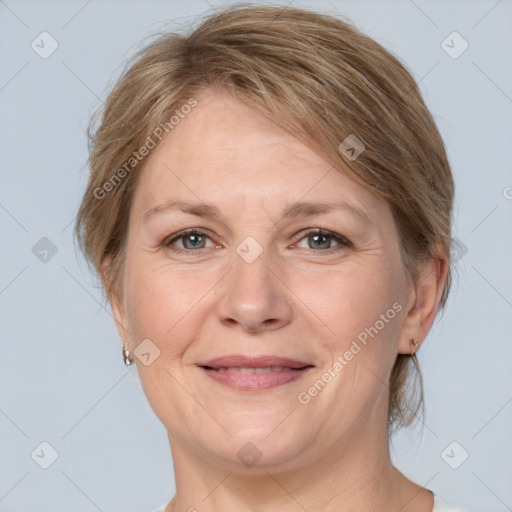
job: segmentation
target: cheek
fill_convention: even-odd
[[[329,353],[330,365],[337,360],[342,368],[335,379],[336,383],[331,389],[333,395],[329,398],[327,394],[324,399],[336,402],[341,400],[350,402],[351,406],[368,402],[370,396],[376,396],[384,391],[383,384],[386,380],[396,357],[398,339],[403,319],[404,306],[401,302],[401,275],[396,273],[398,266],[393,270],[380,268],[360,267],[346,268],[342,271],[333,273],[329,280],[329,292],[322,302],[324,309],[319,315],[335,334],[327,337],[325,347]]]
[[[191,272],[179,273],[170,271],[169,267],[165,265],[155,265],[149,257],[127,263],[125,276],[126,296],[126,308],[135,345],[145,338],[151,339],[166,355],[171,357],[182,353],[189,339],[193,339],[195,332],[201,325],[202,299],[212,286],[209,280]]]
[[[396,357],[398,339],[403,320],[404,307],[401,294],[402,279],[399,265],[395,266],[393,271],[380,265],[375,267],[351,267],[347,266],[343,271],[331,272],[328,282],[328,293],[322,295],[315,291],[314,300],[319,307],[315,310],[332,332],[324,340],[329,356],[325,370],[337,375],[333,378],[334,384],[322,398],[327,406],[332,403],[345,404],[345,408],[338,408],[341,416],[346,415],[346,408],[352,408],[362,414],[362,409],[377,400],[377,396],[387,393],[386,380]],[[332,366],[336,360],[339,364],[335,370]],[[312,286],[308,293],[311,297],[314,289]],[[317,307],[311,304],[311,309]],[[332,413],[339,419],[336,413]]]
[[[322,279],[309,280],[301,285],[301,295],[307,298],[305,302],[316,316],[324,322],[327,332],[340,342],[344,342],[355,337],[366,328],[372,326],[377,322],[381,326],[381,315],[385,316],[385,320],[396,319],[396,310],[392,309],[394,304],[400,297],[399,291],[394,283],[393,273],[385,272],[380,268],[375,268],[352,265],[348,265],[341,270],[330,270]],[[392,322],[385,322],[387,330]],[[391,307],[391,311],[387,316],[386,313]]]

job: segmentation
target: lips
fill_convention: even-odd
[[[215,358],[199,365],[199,366],[208,367],[214,369],[239,367],[248,368],[284,367],[294,369],[300,369],[310,365],[309,363],[287,358],[271,356],[265,356],[251,357],[239,355],[233,355],[231,356],[227,356]]]
[[[209,377],[218,382],[236,389],[257,391],[267,389],[294,381],[301,377],[315,366],[306,362],[282,357],[268,356],[250,357],[238,355],[220,357],[210,360],[205,363],[198,365]]]

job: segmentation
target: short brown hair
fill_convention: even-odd
[[[115,171],[122,168],[146,141],[158,143],[154,130],[191,98],[199,98],[206,89],[228,92],[263,114],[310,147],[321,153],[336,168],[342,170],[373,193],[389,203],[399,234],[403,262],[411,281],[418,280],[417,263],[422,259],[437,256],[450,262],[451,222],[454,184],[443,141],[414,79],[399,60],[379,44],[346,22],[331,16],[292,7],[267,7],[238,5],[209,16],[188,34],[169,33],[162,35],[134,56],[106,100],[98,128],[90,131],[90,178],[77,217],[75,232],[83,252],[100,276],[103,262],[109,261],[108,278],[103,283],[108,297],[122,292],[121,277],[131,201],[144,160],[135,172],[125,172],[122,179],[112,182]],[[421,375],[415,358],[399,353],[391,374],[388,425],[390,429],[410,425],[423,402]],[[338,148],[349,135],[364,143],[364,151],[354,160]],[[419,397],[407,399],[407,383],[415,365],[420,379]],[[445,306],[451,284],[450,267],[439,307]],[[107,182],[111,183],[107,198],[98,198],[98,189],[104,190]]]

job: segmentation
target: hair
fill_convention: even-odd
[[[397,229],[402,260],[408,278],[415,284],[419,276],[418,262],[438,256],[448,262],[448,273],[438,309],[444,309],[452,280],[450,253],[454,184],[443,141],[414,79],[399,59],[349,23],[328,15],[291,7],[233,6],[208,16],[187,34],[163,33],[132,57],[102,107],[100,125],[93,129],[94,117],[89,128],[90,148],[90,177],[76,220],[75,235],[86,258],[100,276],[108,299],[122,293],[122,274],[131,202],[145,160],[138,153],[159,143],[163,126],[168,133],[173,126],[167,120],[208,91],[227,93],[261,113],[321,155],[336,169],[340,169],[390,206]],[[389,382],[388,432],[411,425],[424,402],[421,375],[416,357],[398,353]],[[355,160],[341,149],[348,136],[365,147]],[[410,381],[415,368],[419,377],[419,391],[411,394]],[[130,172],[140,162],[137,172]]]

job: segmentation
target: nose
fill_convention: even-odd
[[[221,295],[216,305],[216,313],[220,322],[231,328],[238,328],[246,332],[256,333],[275,330],[283,327],[291,322],[293,311],[291,299],[293,295],[289,288],[285,285],[285,277],[274,260],[271,268],[269,259],[264,251],[257,259],[249,263],[235,253],[233,267],[223,282],[222,288],[218,290]]]

